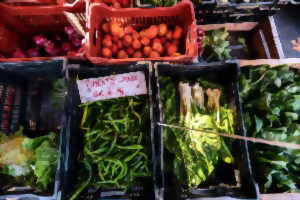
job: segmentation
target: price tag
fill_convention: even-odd
[[[94,78],[79,80],[77,82],[78,87],[81,101],[83,103],[95,101],[122,97],[129,96],[134,96],[143,94],[147,94],[146,82],[144,73],[140,71],[136,72],[132,72],[128,73],[109,76],[104,77]]]

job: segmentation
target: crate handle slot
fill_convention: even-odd
[[[93,38],[93,45],[96,46],[98,31],[95,27],[94,29]]]

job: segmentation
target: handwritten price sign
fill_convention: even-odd
[[[90,102],[100,100],[116,98],[128,96],[134,96],[143,94],[147,94],[146,82],[144,73],[140,71],[136,72],[132,72],[128,73],[109,76],[96,78],[85,79],[77,81],[80,97],[82,103]]]

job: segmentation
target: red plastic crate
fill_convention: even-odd
[[[69,7],[75,7],[73,6],[78,7],[83,7],[81,6],[85,7],[85,4],[87,0],[57,0],[57,3],[62,6]]]
[[[0,24],[4,24],[7,29],[10,30],[18,35],[20,41],[19,44],[20,46],[31,36],[35,34],[50,33],[64,32],[64,26],[71,26],[64,14],[65,11],[73,13],[85,13],[85,7],[78,7],[68,8],[61,6],[22,6],[11,6],[0,4],[0,14],[1,12]],[[34,60],[49,59],[54,57],[34,57],[32,58],[0,58],[0,61],[11,61]],[[58,56],[61,57],[66,57],[70,58],[79,59],[83,58],[83,53],[77,53],[76,55]],[[85,29],[86,25],[86,21],[80,21],[81,24]],[[9,41],[11,37],[8,31],[7,36],[4,35]],[[4,44],[0,44],[3,47]],[[4,42],[5,44],[8,42]]]
[[[140,61],[156,61],[187,62],[192,62],[194,58],[196,58],[198,53],[197,44],[196,22],[194,13],[193,4],[189,1],[183,1],[171,7],[154,8],[146,9],[135,8],[113,9],[101,4],[92,4],[89,9],[89,13],[88,26],[89,30],[88,37],[86,37],[86,42],[87,56],[90,61],[95,64],[109,65],[118,64],[123,64]],[[184,28],[185,54],[181,56],[175,57],[142,58],[112,59],[104,58],[100,56],[101,48],[102,33],[100,29],[101,25],[107,21],[118,21],[125,25],[131,25],[137,27],[143,27],[146,25],[165,23],[170,26],[179,25]]]
[[[8,4],[6,5],[19,6],[32,6],[32,5],[36,6],[43,5],[54,5],[56,4],[56,0],[1,0],[1,3]]]

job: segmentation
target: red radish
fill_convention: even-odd
[[[134,49],[132,47],[128,47],[130,48],[127,48],[127,53],[130,57],[131,56],[134,54]]]
[[[117,44],[118,49],[122,49],[123,47],[123,45],[121,41],[118,41]]]
[[[156,38],[152,40],[152,44],[156,43],[156,42],[160,43],[160,39],[158,38]]]
[[[142,46],[140,41],[138,40],[134,40],[132,44],[132,47],[137,50],[141,48],[141,46]]]
[[[176,45],[172,44],[168,47],[167,52],[169,56],[173,56],[173,54],[177,52],[178,49]]]
[[[73,27],[69,26],[68,26],[64,28],[67,35],[73,35],[75,31],[74,31]]]
[[[132,35],[134,39],[139,39],[140,37],[139,33],[137,31],[133,30]]]
[[[150,55],[151,51],[152,50],[150,46],[145,46],[143,49],[143,54],[147,57]]]
[[[156,25],[152,25],[147,29],[145,31],[145,36],[150,39],[152,39],[156,37],[158,33],[158,27]]]
[[[38,46],[43,46],[47,41],[46,37],[43,35],[36,35],[38,36],[34,36],[33,39],[34,43]]]
[[[170,42],[166,42],[165,45],[166,49],[167,48],[172,44]]]
[[[176,26],[174,31],[173,34],[173,38],[178,40],[179,39],[180,39],[183,33],[183,29],[179,26]]]
[[[110,30],[113,36],[117,36],[117,37],[121,38],[123,37],[125,33],[124,30],[119,23],[115,22],[111,22],[110,25]]]
[[[38,48],[33,48],[35,49],[28,49],[27,52],[28,57],[38,57],[39,55],[39,53]]]
[[[62,39],[63,38],[59,35],[56,35],[55,38],[56,41],[61,41]]]
[[[130,34],[134,32],[134,28],[133,30],[132,26],[129,26],[125,27],[125,34]]]
[[[20,50],[22,49],[17,48],[13,54],[13,57],[16,58],[26,58],[26,55]]]
[[[150,39],[146,38],[147,37],[142,37],[141,42],[144,46],[148,46],[150,43]]]
[[[114,2],[113,5],[113,7],[117,9],[122,8],[121,4],[118,2]]]
[[[163,48],[160,42],[154,42],[152,46],[152,49],[158,52],[162,52],[163,50]]]
[[[118,57],[119,59],[123,59],[128,58],[128,57],[127,53],[123,50],[120,50],[118,53]]]
[[[179,44],[179,40],[173,40],[172,44],[176,45],[177,47]]]
[[[112,41],[107,38],[104,38],[102,42],[103,46],[106,47],[110,48],[112,45]]]
[[[163,45],[166,41],[166,38],[165,37],[161,37],[163,38],[160,38],[160,41]]]
[[[170,30],[169,30],[166,35],[166,38],[171,41],[172,41],[173,37],[173,32]]]
[[[109,24],[108,23],[104,23],[103,25],[102,23],[102,30],[107,33],[109,33]]]
[[[110,49],[108,48],[102,48],[102,56],[106,58],[111,58],[112,57],[112,53]]]
[[[103,38],[104,39],[112,40],[112,39],[111,35],[107,34],[105,34]]]
[[[134,53],[133,56],[135,58],[142,58],[142,53],[138,51]]]
[[[163,54],[165,51],[165,49],[163,45],[159,52],[161,56],[162,54],[163,56]]]
[[[64,52],[68,52],[72,50],[72,48],[71,43],[68,42],[64,42],[62,45],[62,51]]]
[[[126,35],[124,36],[123,45],[127,47],[131,45],[132,41],[132,37],[130,35]]]
[[[58,56],[60,52],[60,51],[59,47],[54,44],[55,43],[50,42],[45,45],[45,49],[44,50],[51,56]]]
[[[118,43],[119,39],[117,36],[114,36],[113,35],[112,40],[114,43]]]
[[[72,41],[73,46],[78,48],[79,47],[81,46],[81,42],[83,42],[78,38],[73,38]]]
[[[160,56],[160,54],[159,53],[155,51],[151,51],[150,55],[148,56],[151,58],[161,57]]]
[[[112,54],[116,54],[118,50],[118,48],[116,44],[112,44],[112,47],[111,48]]]
[[[181,55],[181,54],[177,52],[173,54],[172,57],[176,57]]]
[[[160,24],[158,27],[159,31],[159,33],[158,31],[159,36],[163,36],[167,33],[168,29],[167,25],[165,24]]]
[[[146,34],[145,30],[141,30],[139,35],[142,37],[146,37],[145,32]]]
[[[124,8],[129,7],[129,0],[121,0],[121,3]]]

